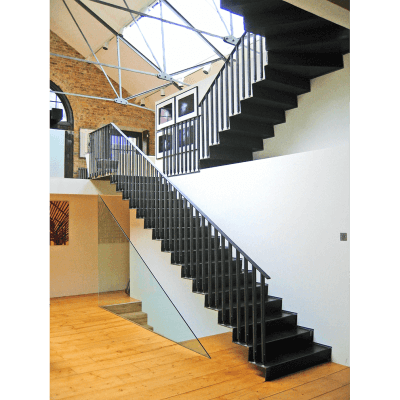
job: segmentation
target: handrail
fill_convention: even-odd
[[[132,144],[129,140],[129,138],[113,123],[108,124],[113,127],[121,136],[125,138],[128,144],[150,164],[165,181],[174,188],[177,193],[184,197],[191,207],[203,216],[208,222],[210,224],[225,238],[231,246],[232,246],[250,262],[260,273],[263,276],[267,279],[270,279],[270,276],[263,270],[238,246],[235,243],[225,232],[221,230],[217,224],[204,212],[198,207],[194,205],[194,202],[184,193],[173,184],[163,172],[159,170],[159,169],[137,146]],[[103,127],[91,133],[90,136],[92,136],[105,127]]]

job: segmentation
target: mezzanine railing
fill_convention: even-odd
[[[219,132],[230,129],[230,116],[239,114],[241,110],[240,101],[252,96],[252,84],[264,79],[264,67],[267,62],[267,53],[265,49],[265,37],[247,32],[246,31],[240,39],[203,97],[199,102],[199,116],[163,129],[161,134],[165,139],[163,150],[163,171],[168,176],[177,175],[199,171],[199,160],[210,158],[210,146],[220,144]]]

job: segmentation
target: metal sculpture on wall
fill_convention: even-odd
[[[69,242],[69,201],[50,201],[50,245],[67,245]]]

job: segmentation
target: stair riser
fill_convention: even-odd
[[[274,137],[274,131],[273,124],[267,124],[254,121],[245,120],[237,119],[231,119],[230,124],[230,130],[233,132],[239,133],[253,137],[261,138],[263,139],[267,138]]]
[[[226,324],[233,326],[237,326],[237,308],[235,305],[233,308],[233,313],[231,317],[230,314],[229,309],[225,311],[225,315],[223,315],[221,310],[218,311],[218,323]],[[278,312],[282,310],[282,300],[280,299],[278,300],[266,302],[265,309],[265,315],[271,315]],[[251,322],[253,313],[252,303],[249,303],[248,312],[248,321]],[[261,304],[258,302],[256,305],[256,318],[260,317],[261,313]],[[244,310],[244,306],[241,306],[240,309],[241,321],[245,321]]]
[[[158,229],[158,231],[154,228],[155,222],[154,220],[153,223],[153,239],[156,240],[170,240],[171,238],[171,242],[176,239],[178,241],[180,236],[182,239],[185,235],[185,229],[183,228],[170,228],[172,229],[167,228],[166,230],[163,228]],[[186,228],[186,233],[187,237],[192,236],[192,237],[196,237],[196,232],[194,227],[191,233],[190,228]],[[208,238],[208,233],[206,229],[205,234],[205,238]]]
[[[297,314],[292,314],[294,315],[285,316],[281,318],[270,321],[266,321],[265,328],[266,332],[275,332],[296,327],[297,323]],[[245,331],[244,320],[240,329],[236,328],[233,328],[233,337],[238,341],[247,345],[252,345],[253,339],[253,325],[251,320],[249,324],[247,336]],[[256,323],[256,336],[261,338],[261,323]],[[237,336],[239,330],[239,337]]]
[[[205,274],[206,276],[203,284],[203,279],[201,278],[196,279],[195,277],[193,280],[193,292],[200,292],[196,289],[201,287],[201,292],[204,293],[208,292],[209,283],[208,276],[208,271],[206,268]],[[229,276],[227,275],[223,278],[219,272],[218,277],[218,290],[222,290],[222,288],[226,289],[229,288]],[[215,293],[216,281],[214,271],[212,271],[211,288],[212,293]],[[239,279],[240,286],[244,286],[244,276],[240,274]],[[235,288],[236,286],[237,279],[235,274],[232,278],[232,283]],[[251,279],[252,274],[249,274],[249,282]],[[189,278],[191,277],[183,276],[185,278]]]
[[[294,94],[299,95],[310,92],[310,80],[306,78],[298,77],[288,73],[285,73],[281,71],[277,71],[269,66],[266,66],[264,69],[265,79],[257,83],[256,85],[263,87]]]
[[[192,247],[194,251],[198,251],[196,250],[202,251],[203,247],[203,241],[200,235],[198,240],[195,238],[190,239],[186,239],[182,238],[179,244],[179,239],[176,241],[171,241],[171,243],[167,240],[163,240],[161,245],[162,251],[167,250],[173,252],[172,256],[177,258],[179,252],[182,254],[185,248],[185,243],[189,252],[191,247],[190,246],[192,242]],[[208,238],[204,237],[204,247],[205,251],[208,251],[209,245]],[[215,246],[215,238],[211,236],[211,248],[214,252]],[[218,236],[217,241],[217,246],[220,252],[220,239]],[[181,250],[178,249],[181,245]],[[175,247],[177,248],[175,253]],[[197,244],[198,241],[198,246]]]
[[[210,297],[208,293],[205,294],[205,307],[217,308],[222,309],[222,292],[219,292],[216,299],[215,292],[213,292]],[[224,293],[225,304],[229,304],[230,300],[230,294],[228,289]],[[245,295],[245,291],[242,287],[239,292],[239,300],[244,302]],[[260,302],[261,296],[261,288],[257,286],[256,291],[256,300]],[[253,297],[253,293],[251,289],[251,285],[249,285],[248,290],[248,301],[252,301]],[[232,298],[235,303],[237,300],[237,291],[234,287],[232,294]],[[266,296],[268,292],[268,286],[265,289]]]
[[[301,334],[294,337],[284,339],[265,344],[265,353],[267,361],[272,359],[280,354],[286,352],[293,351],[307,347],[313,340],[313,334],[312,329],[310,332],[306,332]],[[262,363],[262,347],[260,343],[256,348],[256,357],[254,360],[253,346],[249,346],[249,362],[253,362]]]
[[[203,264],[200,260],[198,266],[199,270],[196,274],[196,263],[195,261],[191,267],[190,263],[186,264],[183,261],[181,270],[182,274],[182,277],[186,278],[197,279],[201,284],[204,275],[205,282],[208,284],[208,278],[210,274],[209,265],[213,281],[215,278],[215,259],[212,260],[210,265],[207,257],[203,269]],[[231,266],[232,276],[235,283],[236,281],[236,260],[233,258]],[[224,275],[226,279],[229,277],[229,262],[226,256],[224,266]],[[217,272],[218,277],[222,277],[221,262],[219,259]],[[240,278],[241,282],[245,281],[244,280],[244,276],[241,271]],[[241,259],[239,263],[240,270],[242,270],[243,264]],[[249,271],[249,282],[250,280],[251,274]],[[214,285],[214,283],[211,284]]]
[[[188,250],[187,256],[186,254],[186,259],[188,263],[192,261],[194,264],[198,259],[199,263],[203,261],[203,253],[200,249],[199,251],[193,251],[191,254]],[[175,253],[171,254],[171,263],[174,264],[181,264],[185,262],[184,252],[183,251],[179,259],[179,257],[178,253]],[[220,260],[221,260],[222,256],[221,253],[221,249],[218,249],[218,253],[216,258],[215,252],[213,249],[211,252],[211,261]],[[204,258],[207,262],[209,260],[210,255],[205,251]],[[228,249],[226,249],[225,254],[225,260],[229,259],[228,258]],[[163,251],[170,251],[167,249]],[[193,269],[194,271],[194,267],[193,265]]]
[[[272,89],[263,88],[262,86],[258,86],[257,84],[253,84],[253,97],[249,99],[251,103],[257,103],[264,106],[269,107],[285,110],[293,109],[298,106],[297,97],[296,95],[283,92],[276,91]]]
[[[257,121],[264,124],[274,124],[272,125],[280,124],[285,122],[285,115],[284,111],[276,110],[266,108],[262,111],[262,107],[255,107],[250,103],[246,103],[246,106],[242,105],[241,113],[231,117],[231,121],[233,118],[248,121]]]
[[[276,366],[267,368],[265,375],[265,380],[270,381],[279,377],[320,364],[331,360],[331,350],[330,348],[321,352],[293,361],[284,364],[280,364]]]

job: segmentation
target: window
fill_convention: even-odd
[[[49,104],[50,112],[50,129],[57,129],[73,131],[74,127],[74,121],[72,109],[68,99],[65,94],[53,92],[63,92],[63,90],[53,82],[50,80],[50,100]],[[60,116],[60,111],[62,112],[62,116]],[[50,111],[55,110],[53,113]]]

